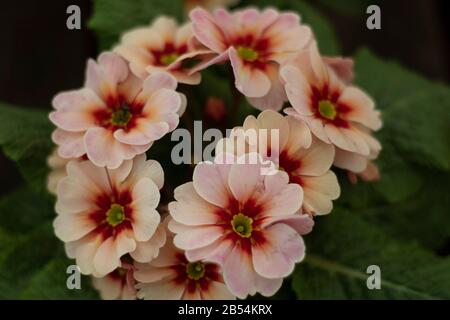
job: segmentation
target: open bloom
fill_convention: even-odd
[[[189,74],[190,69],[182,63],[187,59],[193,58],[203,53],[208,53],[205,49],[200,47],[196,41],[193,41],[193,35],[191,23],[178,27],[175,20],[167,17],[160,17],[155,20],[151,26],[138,28],[127,32],[122,36],[120,45],[112,49],[117,53],[130,62],[130,68],[134,74],[139,77],[144,78],[149,74],[160,71],[164,71],[173,75],[179,83],[193,84],[197,84],[201,82],[201,77],[200,73],[196,72]]]
[[[318,215],[330,213],[332,209],[332,201],[338,198],[340,194],[340,188],[335,174],[330,170],[335,154],[333,146],[311,137],[310,131],[305,123],[290,116],[284,117],[278,113],[270,110],[266,110],[259,114],[257,118],[249,116],[244,120],[243,128],[234,129],[229,140],[218,143],[217,152],[221,150],[231,151],[240,149],[229,145],[233,142],[239,146],[239,141],[233,140],[234,136],[238,139],[245,139],[248,146],[244,149],[259,152],[263,158],[273,161],[279,168],[288,174],[290,183],[295,183],[302,187],[304,196],[302,207],[303,213]],[[257,137],[254,141],[250,141],[253,137]]]
[[[212,64],[225,61],[229,59],[234,73],[236,88],[247,97],[250,103],[258,109],[280,109],[287,98],[279,78],[279,65],[284,62],[296,52],[306,46],[311,38],[311,30],[307,27],[300,24],[299,16],[293,13],[280,13],[272,8],[261,11],[254,8],[236,11],[232,14],[223,9],[218,9],[212,14],[200,7],[191,11],[190,15],[193,25],[194,34],[198,40],[216,54],[214,58],[194,68],[196,70],[204,68]]]
[[[169,211],[174,220],[169,223],[169,229],[175,233],[174,243],[177,247],[186,251],[186,256],[189,261],[206,260],[222,265],[224,280],[231,292],[239,298],[245,298],[248,294],[252,295],[258,292],[266,296],[273,295],[280,287],[283,279],[293,271],[295,263],[300,261],[304,258],[305,248],[301,235],[309,232],[312,228],[313,222],[308,215],[295,214],[301,207],[303,195],[301,188],[296,184],[290,184],[288,175],[280,170],[276,175],[264,176],[260,174],[260,164],[228,164],[236,162],[219,159],[221,163],[201,163],[196,166],[193,176],[193,181],[179,186],[175,191],[175,201],[169,204]]]
[[[346,84],[319,54],[316,44],[312,43],[307,49],[303,50],[287,65],[282,68],[280,72],[285,83],[286,93],[293,108],[285,109],[286,113],[306,122],[314,135],[325,143],[332,144],[337,147],[336,158],[341,157],[341,149],[345,157],[349,153],[357,156],[366,157],[372,154],[377,154],[381,148],[379,142],[371,136],[371,130],[377,130],[381,128],[380,112],[374,109],[374,103],[370,97],[360,89],[354,86]],[[342,164],[349,163],[345,161],[337,161],[336,165]]]
[[[138,288],[138,297],[149,300],[176,300],[180,299],[189,300],[227,300],[236,298],[229,291],[224,283],[222,276],[221,269],[217,264],[204,261],[188,261],[185,256],[184,252],[173,245],[173,240],[170,231],[166,230],[169,237],[166,245],[162,248],[158,257],[150,262],[145,264],[139,263],[136,264],[137,269],[134,274],[135,279],[139,281]]]
[[[69,257],[75,259],[83,274],[92,274],[97,277],[101,277],[121,266],[121,257],[129,253],[133,259],[142,262],[149,261],[158,255],[159,249],[165,242],[165,232],[158,228],[160,216],[156,210],[160,197],[159,190],[163,184],[163,171],[158,162],[151,160],[145,162],[145,154],[137,157],[132,161],[126,161],[118,168],[112,170],[95,166],[89,161],[71,161],[67,166],[67,176],[60,181],[57,188],[57,200],[55,209],[58,214],[53,224],[57,237],[66,243],[66,250]]]
[[[182,96],[175,91],[177,84],[176,79],[166,73],[155,73],[143,81],[130,73],[126,62],[116,54],[107,52],[100,55],[97,63],[92,60],[88,62],[85,87],[81,89],[58,94],[53,100],[53,105],[56,110],[50,113],[50,119],[58,128],[53,132],[52,139],[58,146],[58,154],[64,158],[77,158],[86,155],[95,165],[112,169],[119,167],[121,163],[147,151],[155,140],[159,139],[178,125],[179,119],[178,112],[184,108],[185,102]]]
[[[102,299],[107,300],[134,300],[138,297],[136,295],[137,291],[135,287],[136,283],[133,274],[134,270],[134,266],[132,264],[123,262],[121,266],[105,276],[101,278],[93,277],[93,285],[99,292]]]

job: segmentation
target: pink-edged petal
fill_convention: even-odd
[[[133,201],[131,205],[133,209],[133,219],[132,224],[134,233],[137,241],[148,241],[154,233],[160,221],[160,215],[155,209],[159,203],[160,197],[158,188],[152,180],[148,178],[142,178],[134,187],[132,193]]]
[[[223,265],[234,246],[233,241],[225,239],[219,239],[207,246],[200,248],[186,251],[186,258],[191,262],[202,260],[219,264],[219,265]]]
[[[152,94],[150,98],[146,103],[143,110],[147,117],[146,119],[149,120],[156,116],[161,115],[173,114],[176,115],[176,113],[179,109],[182,103],[180,95],[176,91],[169,89],[165,88],[161,88]],[[154,118],[152,122],[156,121]]]
[[[184,300],[200,300],[202,299],[201,294],[199,289],[194,290],[196,291],[190,292],[187,290],[186,289],[181,299]]]
[[[115,241],[114,241],[116,252],[116,253],[119,258],[128,253],[133,252],[136,248],[136,243],[135,239],[131,230],[127,230],[119,233],[116,237]]]
[[[58,145],[58,154],[63,158],[67,159],[72,158],[76,158],[80,157],[86,153],[84,143],[84,132],[70,132],[59,129],[56,129],[52,134],[52,141]]]
[[[95,270],[94,275],[99,276],[103,276],[111,272],[121,265],[120,257],[117,255],[117,251],[115,242],[111,236],[99,246],[97,251],[93,259],[94,269]]]
[[[104,109],[105,105],[97,96],[93,91],[87,88],[84,88],[79,90],[60,93],[53,100],[53,105],[57,110],[50,113],[49,118],[54,124],[65,131],[76,132],[84,131],[96,125],[96,121],[93,113],[97,110]]]
[[[177,82],[175,78],[169,74],[164,72],[160,72],[151,75],[144,80],[143,85],[143,91],[147,93],[153,93],[159,90],[165,88],[163,89],[175,90],[177,86]]]
[[[306,78],[296,66],[288,65],[281,68],[280,73],[281,77],[285,83],[286,94],[292,106],[299,114],[309,116],[313,115],[310,104],[311,87]]]
[[[234,300],[236,299],[234,295],[232,295],[225,284],[220,282],[215,281],[211,281],[207,289],[201,291],[202,298],[205,300]]]
[[[178,222],[188,225],[196,225],[213,224],[217,222],[218,218],[214,213],[219,209],[206,201],[198,195],[192,182],[188,182],[176,188],[174,192],[175,202],[169,203],[169,207],[170,215]]]
[[[149,51],[142,47],[132,46],[124,44],[114,47],[114,51],[125,59],[130,62],[130,69],[134,74],[140,78],[144,78],[148,75],[145,69],[148,65],[154,62],[154,57]]]
[[[283,105],[287,98],[284,86],[279,79],[278,66],[273,65],[269,65],[267,69],[267,75],[271,83],[270,89],[266,95],[262,97],[256,98],[247,98],[251,105],[255,107],[260,110],[273,110],[277,111],[281,109]]]
[[[70,214],[61,214],[57,216],[53,223],[54,228],[56,236],[60,239],[65,242],[69,242],[77,240],[81,238],[96,228],[96,223],[89,217],[89,212],[80,212],[82,213]]]
[[[292,215],[300,209],[303,198],[303,190],[296,184],[292,183],[288,184],[289,179],[286,173],[281,171],[274,175],[265,176],[264,184],[266,189],[265,193],[261,199],[265,209],[263,214],[267,217],[284,216]]]
[[[351,128],[342,128],[341,131],[352,143],[355,149],[355,152],[366,156],[370,154],[370,148],[366,140],[362,134],[360,134],[360,131],[354,128],[350,127]]]
[[[208,225],[209,226],[193,227],[189,227],[187,231],[180,233],[176,234],[174,238],[174,242],[175,246],[179,248],[184,250],[188,250],[197,249],[208,245],[212,243],[216,240],[223,236],[223,228],[218,226]]]
[[[318,87],[322,87],[324,84],[328,83],[330,78],[328,66],[325,64],[319,52],[317,45],[318,44],[314,41],[309,45],[308,49],[309,53],[309,57],[311,65],[313,71],[317,82],[315,83]]]
[[[84,194],[89,196],[112,191],[105,168],[99,168],[89,161],[78,161],[72,160],[67,164],[66,169],[69,178],[78,181],[76,182],[80,188],[84,188]],[[70,193],[75,193],[75,189],[71,189]]]
[[[95,127],[97,128],[92,128],[87,131],[85,137],[85,145],[88,157],[96,166],[105,167],[112,169],[118,168],[124,160],[128,160],[139,154],[145,152],[149,147],[149,145],[143,145],[133,146],[124,144],[115,139],[111,131],[101,127]]]
[[[81,180],[66,176],[59,182],[56,191],[58,196],[57,201],[55,205],[55,211],[59,214],[77,214],[85,211],[94,210],[96,207],[93,201],[93,195],[89,193],[92,190],[95,190],[94,187],[90,190],[86,188],[84,184],[79,182]]]
[[[99,291],[100,295],[103,300],[114,300],[119,299],[122,291],[122,280],[114,278],[110,276],[106,275],[105,277],[99,278],[93,277],[92,282],[93,280],[93,286]]]
[[[104,102],[110,96],[115,96],[117,93],[117,84],[125,80],[128,75],[128,66],[124,59],[123,59],[118,55],[111,52],[103,52],[99,57],[97,63],[91,59],[88,63],[86,74],[86,87],[92,89]]]
[[[192,10],[189,15],[191,19],[193,26],[193,30],[196,37],[199,41],[207,47],[214,51],[218,53],[223,52],[227,47],[227,41],[223,32],[216,23],[214,17],[207,11],[201,8],[197,8]]]
[[[203,62],[201,62],[196,65],[189,70],[189,74],[193,74],[202,70],[203,70],[212,65],[218,64],[228,60],[229,58],[229,54],[228,49],[223,52],[217,55],[209,55],[205,53],[204,57],[202,58]]]
[[[169,125],[165,122],[155,122],[147,121],[144,119],[139,119],[136,127],[131,130],[127,131],[120,129],[116,130],[113,134],[115,139],[121,143],[131,145],[141,146],[146,145],[154,141],[159,139],[167,133],[170,129]]]
[[[138,155],[133,160],[133,165],[132,170],[125,183],[129,185],[134,185],[141,179],[145,177],[151,179],[156,185],[160,190],[164,184],[164,172],[160,163],[154,160],[146,160],[146,155]]]
[[[252,260],[250,255],[242,250],[239,246],[234,246],[234,247],[227,257],[223,266],[223,275],[225,283],[228,287],[231,293],[241,299],[245,299],[250,294],[252,295],[256,293],[255,272]]]
[[[338,103],[341,103],[350,107],[350,112],[345,114],[346,119],[360,123],[373,130],[379,130],[382,125],[379,112],[374,110],[375,105],[372,99],[364,92],[360,89],[352,86],[348,86],[342,93],[339,98]]]
[[[308,212],[311,212],[317,215],[327,214],[331,212],[333,207],[332,201],[338,198],[340,194],[340,187],[336,175],[331,171],[329,171],[320,177],[302,177],[302,184],[304,192],[304,206]]]
[[[364,171],[367,165],[368,158],[361,155],[351,152],[346,151],[338,148],[336,148],[335,157],[333,164],[337,167],[342,169],[346,169],[351,171],[357,173]]]
[[[271,86],[271,82],[269,78],[266,73],[259,69],[253,67],[249,65],[245,65],[241,59],[238,55],[236,49],[233,47],[229,47],[229,55],[235,78],[235,84],[237,89],[247,97],[254,98],[262,97],[268,94]]]
[[[265,110],[259,114],[257,119],[253,116],[248,116],[245,120],[243,126],[245,131],[251,130],[266,129],[267,143],[263,141],[258,141],[260,148],[266,148],[270,149],[272,153],[280,152],[285,146],[288,140],[290,133],[289,125],[286,119],[280,114],[271,110]],[[256,132],[255,136],[263,137],[263,132]],[[251,144],[253,142],[249,141],[247,142]],[[272,146],[272,144],[275,140],[275,142]]]
[[[176,33],[178,28],[176,20],[172,18],[169,18],[165,16],[159,16],[152,24],[152,29],[156,31],[163,39],[166,43],[169,42],[174,42]]]
[[[338,77],[346,83],[348,84],[352,82],[354,78],[354,74],[353,70],[354,64],[353,59],[349,58],[337,57],[323,57],[324,62],[335,72]]]
[[[305,248],[303,240],[297,232],[292,228],[280,222],[269,227],[264,230],[264,235],[267,241],[262,244],[253,246],[252,251],[253,266],[258,274],[266,278],[282,278],[288,276],[294,269],[295,263],[300,261],[304,258]]]
[[[306,123],[291,116],[288,116],[287,118],[289,130],[289,138],[286,144],[285,148],[289,154],[293,154],[300,149],[305,148],[309,148],[312,143],[312,136],[310,130],[306,124]]]
[[[296,156],[301,162],[300,169],[296,171],[297,174],[309,176],[317,176],[322,175],[329,170],[333,162],[335,154],[335,148],[331,145],[323,142],[315,138],[309,149],[302,149],[297,151]]]
[[[274,295],[281,287],[282,286],[283,278],[271,279],[266,278],[262,277],[257,274],[255,274],[255,278],[256,288],[257,292],[266,297],[270,297]]]
[[[133,259],[139,262],[148,262],[157,257],[159,253],[161,247],[165,244],[166,240],[166,233],[164,229],[159,225],[155,232],[152,236],[148,241],[140,242],[136,242],[136,249],[132,252],[130,254]]]
[[[228,175],[231,165],[225,164],[215,164],[203,162],[205,163],[200,163],[195,167],[193,175],[193,185],[198,194],[204,199],[210,203],[220,207],[224,207],[228,204],[230,192],[228,185]]]
[[[264,36],[269,38],[271,49],[275,54],[271,58],[281,63],[285,60],[278,60],[276,53],[295,53],[304,48],[311,40],[312,36],[312,32],[310,27],[302,25],[299,25],[298,19],[298,15],[290,13],[282,13],[274,24],[269,27],[264,33]]]
[[[236,164],[231,167],[228,178],[228,183],[231,191],[235,199],[239,201],[240,203],[244,203],[253,196],[258,183],[261,179],[260,166],[256,164]]]
[[[332,124],[326,124],[324,128],[325,131],[328,137],[333,144],[340,148],[348,151],[355,152],[355,147],[352,140],[347,136],[344,134],[340,128],[335,126]]]
[[[305,214],[297,214],[287,217],[277,217],[268,221],[267,225],[269,225],[277,223],[282,223],[287,225],[293,229],[301,235],[309,234],[312,230],[314,225],[314,221],[309,215]]]
[[[100,235],[92,236],[90,234],[78,240],[73,242],[69,242],[66,247],[70,250],[73,255],[76,259],[76,263],[79,268],[81,273],[86,275],[95,273],[94,263],[93,261],[98,249],[102,243],[102,239]]]
[[[121,39],[121,43],[125,45],[130,46],[141,47],[149,51],[152,50],[162,50],[165,44],[163,39],[157,31],[147,27],[140,27],[142,28],[137,28],[130,31],[124,34]]]
[[[138,297],[145,300],[180,300],[185,290],[184,284],[179,284],[174,281],[166,280],[156,282],[152,283],[142,283],[137,285],[138,290]]]
[[[159,281],[163,279],[170,278],[176,275],[176,271],[171,268],[163,268],[151,266],[150,264],[145,264],[137,263],[137,270],[134,271],[134,278],[138,281],[144,283],[148,283],[155,282]]]

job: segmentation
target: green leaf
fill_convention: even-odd
[[[362,50],[356,56],[356,66],[357,82],[374,97],[378,106],[383,112],[384,127],[379,135],[382,141],[389,139],[398,150],[403,158],[425,166],[437,168],[441,170],[450,171],[450,126],[450,92],[449,87],[426,80],[394,63],[381,60],[366,50]]]
[[[441,252],[448,255],[448,241],[450,237],[450,216],[447,211],[450,206],[450,199],[448,196],[448,190],[450,190],[450,175],[435,171],[423,172],[424,180],[421,187],[418,192],[401,202],[394,205],[384,205],[363,209],[361,212],[366,220],[377,225],[392,236],[398,239],[411,240],[417,241],[436,252]]]
[[[66,286],[66,267],[75,263],[66,258],[62,242],[55,237],[52,222],[55,215],[51,198],[38,195],[28,188],[21,188],[0,199],[0,218],[2,222],[0,229],[0,298],[7,299],[16,299],[20,298],[33,299],[56,299],[77,298],[90,299],[96,297],[89,281],[83,278],[82,285],[82,290],[69,290]]]
[[[27,233],[42,225],[43,223],[51,221],[55,215],[52,202],[50,196],[45,196],[34,193],[31,189],[23,187],[6,195],[0,199],[0,218],[2,222],[1,227],[7,232],[13,234]]]
[[[97,292],[92,288],[90,277],[84,276],[81,279],[81,289],[68,289],[66,284],[69,274],[66,273],[67,267],[74,264],[74,262],[67,259],[61,258],[49,261],[43,268],[33,275],[25,289],[22,292],[20,298],[23,299],[44,299],[48,300],[75,299],[81,299],[85,300],[90,299],[98,299],[99,297]]]
[[[331,215],[318,220],[314,231],[306,237],[307,247],[307,255],[305,261],[298,265],[294,273],[293,288],[299,299],[450,299],[450,260],[437,257],[413,242],[400,242],[387,235],[377,227],[367,222],[357,214],[348,212],[344,210],[335,209]],[[366,285],[367,278],[371,275],[365,272],[370,265],[378,265],[381,270],[381,290],[369,290]]]
[[[118,41],[121,34],[137,26],[147,26],[156,17],[162,15],[172,16],[180,21],[183,15],[183,1],[179,0],[135,0],[131,1],[113,0],[96,0],[94,3],[94,13],[88,25],[95,31],[98,37],[101,50],[108,50]]]
[[[33,110],[28,110],[15,106],[0,103],[0,119],[2,119],[0,126],[0,144],[6,156],[16,162],[19,169],[27,182],[36,190],[41,191],[45,189],[46,183],[45,183],[48,170],[46,162],[46,158],[51,151],[53,146],[50,136],[53,129],[46,112]]]

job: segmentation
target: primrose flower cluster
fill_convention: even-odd
[[[325,57],[320,54],[313,31],[295,13],[249,8],[230,12],[222,8],[211,11],[198,7],[189,12],[190,22],[180,26],[171,18],[159,17],[149,25],[125,32],[115,48],[87,62],[85,83],[82,88],[56,94],[49,118],[56,127],[51,138],[57,147],[48,160],[51,170],[47,188],[56,195],[54,230],[57,237],[64,242],[67,255],[75,260],[82,274],[91,276],[103,299],[241,299],[257,294],[272,296],[281,286],[283,281],[306,256],[303,236],[312,231],[317,216],[329,214],[341,192],[337,178],[331,169],[333,165],[347,171],[351,179],[376,180],[379,172],[372,161],[378,156],[381,146],[371,133],[381,128],[380,114],[369,96],[353,84],[353,60],[337,57]],[[217,142],[214,161],[200,163],[195,166],[191,180],[177,187],[167,202],[160,192],[168,182],[164,177],[165,164],[152,160],[152,145],[178,127],[181,117],[190,111],[189,100],[177,89],[180,83],[192,89],[200,83],[202,70],[218,64],[231,66],[235,88],[260,112],[258,116],[249,115],[242,124],[231,131],[231,135]],[[274,130],[278,132],[277,151],[279,155],[273,162],[277,172],[269,175],[261,175],[261,164],[276,149],[271,140],[249,141],[246,131]],[[253,164],[244,160],[255,155],[262,161]],[[236,140],[245,148],[234,148]]]

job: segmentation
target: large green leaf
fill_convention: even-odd
[[[314,232],[307,236],[307,256],[304,262],[298,265],[294,274],[293,287],[299,298],[304,299],[450,299],[450,260],[437,257],[413,242],[399,242],[386,234],[374,225],[367,222],[356,213],[351,213],[344,210],[335,210],[330,216],[324,217],[317,222]],[[368,290],[366,283],[369,276],[366,272],[368,265],[378,265],[381,270],[381,290]]]
[[[357,82],[373,96],[378,106],[383,112],[384,127],[380,139],[385,140],[390,140],[405,159],[427,166],[431,166],[443,170],[450,171],[450,125],[450,90],[447,86],[429,81],[402,67],[395,63],[385,62],[366,50],[362,50],[356,56],[356,66]]]
[[[26,287],[25,287],[20,296],[21,299],[49,299],[53,300],[70,299],[81,299],[85,300],[90,299],[98,299],[98,293],[92,288],[90,277],[82,276],[80,283],[81,289],[68,289],[66,285],[67,277],[70,276],[66,272],[68,266],[73,264],[75,264],[68,259],[62,258],[51,260],[42,268],[32,276]]]
[[[83,277],[82,290],[69,290],[66,286],[67,275],[66,270],[68,266],[75,263],[66,258],[62,242],[56,238],[51,223],[54,217],[52,201],[47,197],[37,195],[31,189],[21,188],[0,199],[0,219],[2,223],[0,229],[0,298],[8,299],[29,298],[35,299],[40,298],[56,299],[75,298],[89,299],[96,297],[88,279]]]
[[[134,27],[144,25],[149,25],[154,18],[161,15],[166,15],[174,17],[180,20],[183,14],[183,1],[179,0],[135,0],[131,1],[115,0],[96,0],[94,3],[94,13],[88,25],[94,29],[98,37],[101,50],[106,50],[110,49],[112,45],[118,41],[120,34]]]
[[[33,187],[36,190],[43,190],[46,185],[46,179],[47,171],[46,158],[51,151],[52,147],[52,142],[50,138],[52,127],[46,112],[26,109],[5,104],[0,104],[0,119],[2,119],[0,126],[0,145],[7,157],[15,161],[24,177]]]

